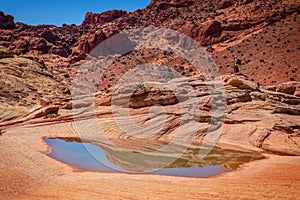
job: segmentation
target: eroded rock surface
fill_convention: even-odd
[[[107,130],[107,134],[113,137],[128,139],[133,135],[139,137],[169,142],[178,132],[181,127],[184,140],[192,136],[194,144],[201,144],[204,138],[210,134],[215,130],[220,130],[221,134],[217,141],[221,144],[229,144],[247,148],[256,148],[281,153],[299,155],[300,134],[300,98],[296,96],[265,90],[261,90],[259,86],[241,74],[228,74],[223,77],[223,87],[211,90],[214,81],[209,82],[205,82],[197,77],[193,77],[186,79],[175,79],[169,82],[167,87],[157,83],[132,84],[120,86],[114,90],[116,91],[111,99],[111,93],[107,93],[103,96],[99,95],[96,101],[96,105],[101,106],[105,106],[110,105],[110,100],[115,107],[114,111],[120,114],[118,120],[123,126],[123,132]],[[132,124],[130,120],[142,126],[137,130]],[[192,94],[189,88],[185,88],[185,84],[192,86]],[[130,116],[121,114],[125,114],[128,107]],[[226,98],[221,97],[222,91],[226,94]],[[196,132],[193,127],[199,126]],[[118,125],[113,125],[117,131]],[[226,107],[225,111],[219,108]],[[197,112],[192,108],[197,107]],[[170,86],[173,82],[175,87]]]

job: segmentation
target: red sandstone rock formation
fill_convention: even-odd
[[[2,12],[0,10],[0,29],[12,29],[16,28],[14,21],[14,17],[10,15],[6,14],[6,15]]]
[[[153,0],[147,8],[130,13],[116,10],[106,12],[99,14],[87,13],[82,25],[65,25],[61,27],[49,26],[30,26],[17,22],[14,29],[13,19],[3,14],[1,20],[5,19],[11,25],[7,25],[13,30],[0,30],[0,45],[5,46],[17,54],[30,54],[43,55],[46,61],[46,66],[52,70],[69,72],[66,67],[62,68],[60,63],[67,67],[69,63],[81,61],[101,42],[125,29],[139,28],[152,25],[175,30],[186,34],[196,40],[202,45],[207,46],[211,51],[212,58],[219,68],[222,74],[232,72],[232,56],[236,55],[242,59],[243,63],[241,70],[247,75],[263,85],[270,85],[294,80],[299,81],[299,77],[297,74],[299,59],[297,55],[300,47],[297,41],[299,37],[298,25],[300,20],[299,13],[299,3],[285,0],[266,2],[262,0],[246,0],[238,2],[227,0],[199,1],[191,0],[187,1],[181,0]],[[286,73],[275,73],[282,70]],[[70,73],[69,77],[73,77]]]
[[[110,10],[112,11],[107,11],[99,14],[95,14],[90,12],[86,13],[85,18],[82,24],[82,26],[85,26],[102,25],[108,22],[110,22],[127,14],[127,12],[122,10]]]

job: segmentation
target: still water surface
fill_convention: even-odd
[[[47,155],[59,161],[75,167],[82,170],[95,172],[120,173],[136,174],[136,173],[186,177],[205,178],[215,176],[219,174],[237,169],[242,164],[250,161],[265,158],[258,154],[241,152],[230,150],[226,150],[215,148],[203,159],[199,159],[199,149],[189,149],[178,158],[173,158],[174,162],[170,163],[163,168],[155,170],[147,171],[144,167],[160,160],[166,160],[170,158],[170,155],[161,156],[151,155],[141,158],[136,157],[132,159],[138,153],[115,149],[103,144],[93,144],[96,142],[83,142],[77,138],[46,138],[45,141],[51,148],[51,152]]]

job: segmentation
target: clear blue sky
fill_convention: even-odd
[[[0,0],[0,10],[7,14],[13,15],[15,18],[15,22],[23,22],[27,24],[33,25],[42,24],[52,24],[60,26],[64,23],[69,24],[81,24],[84,18],[86,12],[100,13],[108,10],[117,9],[121,9],[130,12],[134,11],[138,9],[142,9],[146,7],[150,2],[150,0],[84,0]]]

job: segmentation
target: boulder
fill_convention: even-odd
[[[300,85],[300,83],[295,81],[291,81],[293,82],[289,82],[283,83],[277,86],[277,87],[276,91],[279,92],[287,94],[294,95],[294,94],[296,90]]]
[[[49,53],[52,53],[58,55],[62,57],[68,57],[68,53],[66,49],[62,46],[52,46],[49,51]]]
[[[238,88],[243,89],[249,90],[251,91],[255,91],[259,90],[259,88],[257,84],[249,80],[246,76],[242,75],[241,75],[228,74],[223,76],[223,82],[228,85],[231,85]]]
[[[205,25],[204,29],[203,30],[203,36],[206,37],[214,35],[220,35],[221,30],[222,32],[221,23],[219,21],[213,20],[212,21],[208,21]]]
[[[216,20],[210,20],[204,23],[202,31],[200,33],[199,39],[201,43],[201,45],[206,46],[208,46],[214,44],[223,40],[222,34],[223,30],[223,29],[220,22]]]
[[[14,21],[14,17],[10,15],[6,14],[6,15],[2,12],[0,10],[0,29],[15,29],[16,27]]]
[[[41,35],[41,37],[48,41],[49,42],[53,44],[57,43],[55,42],[61,39],[56,35],[53,33],[54,32],[48,29],[45,29]]]

